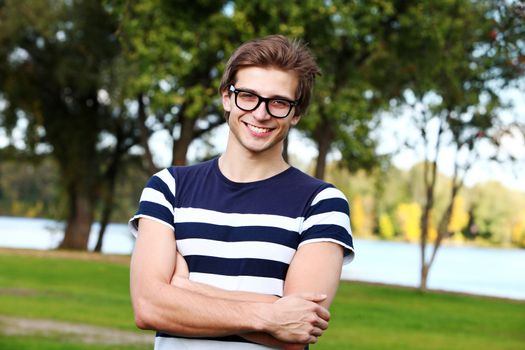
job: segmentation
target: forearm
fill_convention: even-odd
[[[266,330],[265,319],[265,310],[262,303],[243,301],[236,301],[207,296],[190,290],[162,283],[150,281],[148,287],[133,293],[133,303],[137,324],[140,328],[157,330],[184,336],[220,336]]]

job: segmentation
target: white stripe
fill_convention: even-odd
[[[143,201],[152,202],[161,205],[165,207],[173,214],[173,207],[171,203],[164,197],[163,193],[156,190],[148,187],[143,190],[140,200],[141,202]]]
[[[304,241],[300,243],[298,248],[304,245],[312,243],[323,242],[331,242],[342,246],[350,251],[350,254],[344,256],[343,265],[350,263],[354,259],[355,253],[354,248],[349,246],[343,242],[335,239],[327,238],[315,238],[317,239],[312,239]]]
[[[306,231],[310,228],[317,225],[335,225],[340,226],[347,230],[347,232],[351,235],[350,222],[349,216],[343,213],[335,211],[324,213],[313,215],[305,220],[303,226],[301,230],[301,234]]]
[[[342,199],[347,200],[345,195],[339,190],[335,188],[331,187],[323,190],[316,195],[311,204],[311,207],[315,205],[319,202],[323,200],[334,198],[338,198]]]
[[[193,222],[213,224],[218,225],[235,227],[252,226],[275,227],[285,229],[291,231],[298,232],[303,220],[303,217],[291,218],[283,216],[266,214],[250,214],[228,213],[224,213],[211,210],[194,208],[177,208],[175,213],[176,217],[176,222]]]
[[[146,218],[157,222],[166,226],[172,230],[174,231],[174,227],[171,225],[157,218],[142,214],[141,214],[133,216],[130,220],[129,219],[128,226],[133,236],[136,238],[138,234],[138,219],[142,218]]]
[[[228,290],[252,292],[265,294],[282,296],[283,293],[284,281],[279,279],[267,277],[245,276],[232,276],[212,274],[192,272],[190,272],[189,279],[194,281],[211,285],[215,287]]]
[[[170,173],[168,169],[164,169],[153,175],[161,179],[168,187],[171,193],[175,196],[175,190],[176,186],[175,184],[175,180],[171,173]]]
[[[172,350],[176,349],[181,350],[189,349],[210,350],[222,350],[226,349],[231,350],[261,350],[276,349],[274,348],[257,344],[241,342],[220,341],[196,339],[178,338],[156,337],[154,350]]]
[[[226,242],[214,240],[191,238],[193,239],[181,239],[177,241],[177,247],[184,256],[189,255],[200,255],[234,259],[237,258],[254,258],[278,261],[289,264],[296,250],[276,243],[255,241],[239,242]]]

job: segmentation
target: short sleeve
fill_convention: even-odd
[[[316,194],[311,203],[302,226],[299,246],[310,243],[319,242],[332,242],[341,245],[344,249],[344,263],[346,264],[352,261],[354,257],[354,250],[353,241],[350,223],[349,208],[348,202],[344,194],[339,190],[334,187],[327,187]]]
[[[174,214],[175,192],[175,180],[174,175],[170,169],[164,169],[151,177],[143,190],[140,198],[138,211],[129,221],[129,226],[133,235],[136,236],[138,231],[138,222],[140,218],[146,218],[154,220],[168,226],[174,231]]]

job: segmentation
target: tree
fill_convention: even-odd
[[[151,173],[158,170],[148,143],[153,133],[163,131],[167,132],[172,138],[171,164],[186,165],[187,152],[191,143],[224,122],[218,97],[218,88],[223,66],[224,57],[232,51],[232,27],[231,18],[224,13],[224,1],[193,1],[173,2],[162,0],[142,0],[133,2],[127,1],[111,2],[113,14],[120,16],[119,39],[123,47],[123,56],[126,66],[132,73],[126,85],[126,98],[137,106],[139,126],[141,133],[141,145],[144,151],[144,166]]]
[[[424,164],[423,179],[425,194],[421,219],[421,289],[426,290],[428,275],[442,241],[450,235],[449,228],[455,201],[464,183],[465,175],[484,153],[480,148],[484,143],[491,143],[497,151],[503,137],[516,129],[522,130],[519,119],[507,124],[500,115],[502,107],[498,91],[523,74],[525,46],[524,40],[525,24],[516,14],[517,5],[496,1],[456,1],[449,3],[423,3],[411,17],[422,19],[417,28],[420,33],[413,33],[410,28],[402,29],[407,45],[413,45],[412,35],[425,38],[424,45],[438,49],[413,61],[412,71],[420,78],[420,83],[413,86],[410,93],[405,94],[418,135],[417,142],[412,145],[423,149]],[[432,216],[434,212],[437,177],[437,164],[445,145],[453,151],[454,172],[451,181],[446,208],[437,221],[437,234],[435,240],[430,237]],[[429,242],[433,242],[433,250],[428,258],[426,248]],[[494,152],[492,159],[501,162],[500,154]]]
[[[37,156],[50,153],[58,164],[61,184],[67,198],[65,215],[66,221],[65,234],[61,248],[86,249],[103,178],[105,146],[101,141],[102,132],[108,129],[108,124],[116,115],[107,101],[106,91],[111,83],[113,63],[119,53],[119,45],[114,34],[117,29],[116,23],[99,1],[7,1],[0,6],[0,88],[8,105],[2,116],[2,125],[12,127],[16,118],[25,119],[28,125],[25,131],[25,148],[21,151]]]

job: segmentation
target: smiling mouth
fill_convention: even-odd
[[[244,123],[248,128],[248,129],[257,134],[263,134],[271,132],[274,129],[270,128],[264,128],[252,125],[245,122]]]

